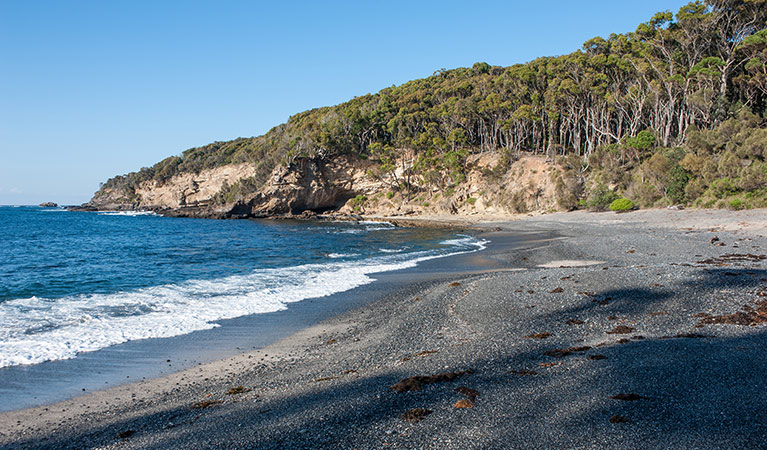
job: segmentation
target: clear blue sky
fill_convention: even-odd
[[[308,2],[204,1],[64,1],[0,0],[0,204],[35,204],[46,200],[70,205],[87,201],[102,180],[150,165],[166,157],[209,142],[262,134],[293,114],[311,108],[340,103],[351,98],[432,74],[437,69],[471,66],[477,60],[504,66],[528,61],[536,57],[565,54],[578,49],[588,38],[630,31],[659,10],[677,11],[686,1],[671,0],[521,1],[456,2],[452,1],[314,1]]]

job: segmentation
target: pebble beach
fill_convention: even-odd
[[[63,402],[0,414],[0,448],[37,448],[169,449],[173,448],[358,449],[647,448],[763,448],[767,429],[767,211],[652,210],[627,213],[560,213],[509,221],[487,217],[464,223],[489,242],[485,251],[438,260],[441,269],[378,296],[374,301],[334,317],[266,347],[157,378],[90,393]]]

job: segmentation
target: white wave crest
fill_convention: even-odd
[[[486,242],[467,237],[451,241],[449,249],[378,256],[362,261],[343,261],[259,270],[247,275],[240,275],[211,280],[196,280],[141,289],[137,291],[86,295],[61,299],[29,298],[12,300],[0,303],[0,367],[39,363],[45,361],[74,358],[78,353],[93,351],[109,346],[138,339],[170,337],[218,327],[217,321],[248,315],[278,311],[286,308],[289,303],[326,296],[373,282],[370,274],[414,267],[422,261],[483,249]]]
[[[490,242],[486,240],[478,240],[472,236],[464,235],[459,235],[459,237],[452,239],[447,240],[440,242],[441,245],[454,246],[459,246],[476,245],[478,248],[478,250],[483,250],[486,248],[486,244]]]
[[[340,258],[351,257],[359,255],[358,253],[331,253],[327,255],[329,258],[336,259]]]
[[[390,222],[382,221],[363,220],[363,221],[356,222],[361,225],[377,225],[381,226],[382,225],[387,227],[388,228],[393,228],[396,226]]]
[[[99,212],[98,215],[109,216],[141,216],[158,215],[152,211],[105,211],[103,212]]]
[[[408,247],[402,247],[404,248],[394,249],[385,248],[381,248],[378,250],[384,253],[400,253],[406,250],[407,250]]]

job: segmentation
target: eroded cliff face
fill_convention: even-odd
[[[142,204],[165,208],[193,207],[198,206],[209,206],[212,200],[225,184],[232,184],[242,179],[252,177],[255,173],[255,168],[248,164],[239,164],[237,165],[229,165],[203,171],[199,174],[184,174],[173,177],[169,183],[160,184],[153,181],[143,184],[136,192],[140,196]]]
[[[331,159],[297,158],[287,165],[278,166],[259,190],[234,203],[223,204],[213,201],[223,188],[255,174],[255,167],[247,164],[225,166],[195,174],[178,175],[163,183],[148,181],[141,184],[132,192],[119,192],[107,189],[100,190],[87,206],[98,209],[146,209],[159,211],[169,215],[228,218],[249,217],[288,216],[330,211],[345,214],[360,214],[386,216],[400,216],[442,214],[470,215],[475,214],[506,214],[553,211],[557,209],[555,180],[562,170],[542,157],[525,157],[499,170],[500,157],[496,152],[468,157],[464,179],[456,188],[438,184],[417,184],[409,191],[402,187],[404,179],[416,184],[417,177],[408,177],[414,159],[406,157],[395,164],[396,170],[381,174],[376,163],[353,156],[338,156]]]
[[[420,186],[418,192],[409,193],[405,190],[391,190],[392,184],[389,180],[379,185],[379,189],[362,201],[348,201],[339,212],[387,216],[433,215],[504,215],[557,210],[556,192],[554,180],[560,171],[554,164],[547,162],[543,157],[525,157],[515,162],[506,170],[499,170],[500,156],[496,153],[488,153],[483,155],[474,155],[467,158],[466,171],[466,179],[455,187],[441,186],[437,184],[430,186]],[[408,165],[400,163],[397,178],[403,179],[405,174],[402,168]]]
[[[483,155],[470,157],[467,162],[466,179],[456,187],[448,187],[437,184],[417,186],[409,192],[401,187],[402,181],[408,179],[407,174],[413,163],[406,159],[395,162],[397,169],[390,173],[382,174],[376,170],[377,164],[368,161],[350,157],[335,158],[331,161],[300,159],[287,166],[278,167],[263,188],[250,200],[234,207],[231,214],[262,216],[301,214],[306,211],[318,212],[333,211],[344,214],[361,214],[383,216],[446,214],[468,215],[477,214],[509,214],[557,210],[556,192],[554,180],[561,170],[541,157],[527,157],[514,162],[508,170],[498,171],[500,155],[491,153]],[[415,182],[415,176],[409,180]]]
[[[242,179],[252,177],[255,173],[255,168],[249,164],[228,165],[202,171],[198,174],[188,173],[177,175],[162,183],[154,180],[150,180],[142,183],[133,190],[129,191],[118,189],[102,188],[94,196],[90,202],[83,206],[101,210],[127,210],[134,209],[164,211],[186,211],[203,216],[225,213],[230,209],[227,205],[215,205],[212,200],[225,184],[232,184]]]
[[[305,211],[321,212],[329,210],[336,210],[342,207],[351,199],[359,195],[372,195],[381,190],[383,184],[367,174],[375,165],[368,161],[347,156],[339,156],[331,160],[299,158],[285,166],[278,166],[273,172],[267,182],[255,196],[246,203],[248,207],[242,211],[252,215],[261,216],[300,214]]]

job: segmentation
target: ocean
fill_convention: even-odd
[[[347,222],[240,220],[228,221],[163,217],[142,212],[73,212],[58,208],[24,207],[0,207],[0,368],[40,364],[49,361],[75,359],[87,353],[133,341],[173,337],[218,327],[223,320],[285,310],[301,300],[322,298],[373,282],[373,274],[413,267],[422,261],[484,249],[484,242],[472,236],[436,229],[396,227],[384,222]]]

